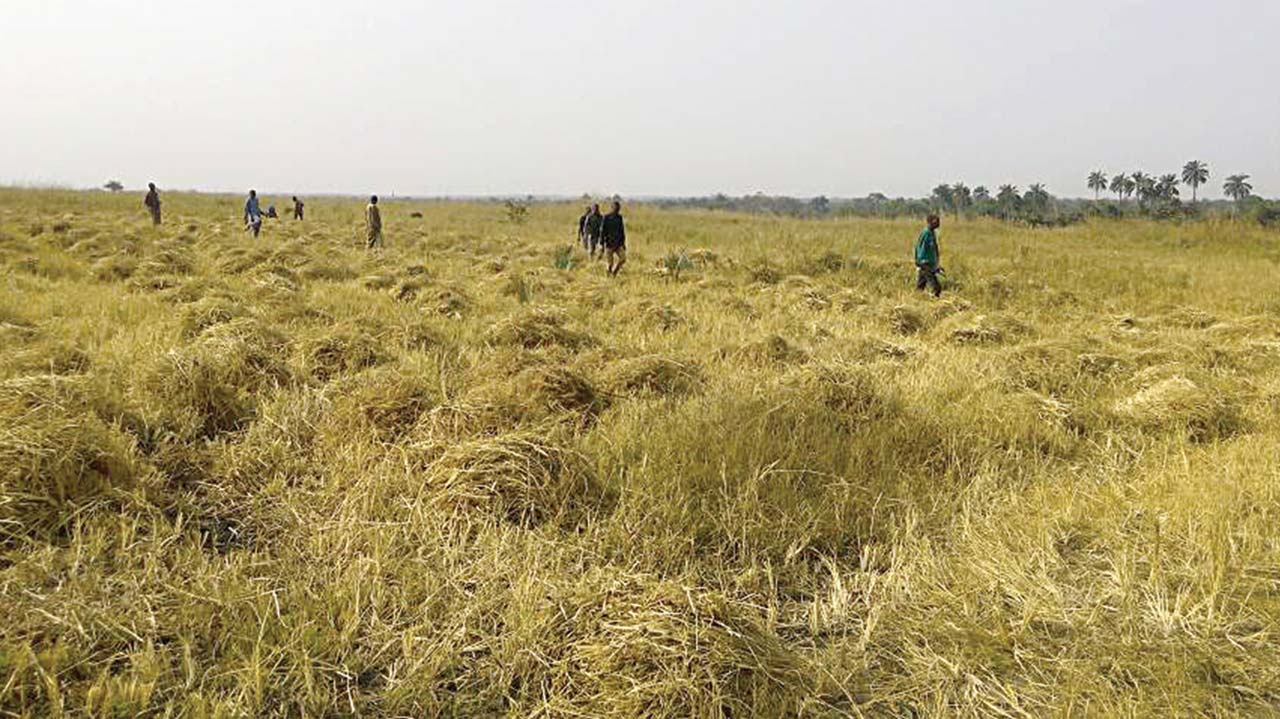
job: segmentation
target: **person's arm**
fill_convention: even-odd
[[[626,243],[626,236],[624,218],[620,215],[618,215],[618,224],[619,246],[625,247]]]

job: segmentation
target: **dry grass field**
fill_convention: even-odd
[[[164,226],[153,229],[137,195],[0,190],[0,716],[232,717],[452,716],[589,717],[1280,716],[1280,235],[1240,223],[1104,222],[1052,230],[947,218],[940,235],[949,284],[941,301],[914,292],[908,251],[920,227],[912,220],[802,220],[628,207],[631,261],[615,281],[570,244],[579,205],[534,205],[525,224],[509,223],[500,205],[385,201],[386,250],[364,251],[361,202],[312,198],[307,221],[268,221],[258,242],[240,229],[240,198],[166,194]]]

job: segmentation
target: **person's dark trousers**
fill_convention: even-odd
[[[917,277],[916,286],[917,290],[922,290],[928,288],[932,293],[934,297],[940,297],[942,290],[935,266],[926,264],[917,265]]]

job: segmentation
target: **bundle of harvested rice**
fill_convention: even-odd
[[[654,354],[626,359],[615,363],[606,370],[605,382],[610,391],[623,394],[681,395],[698,391],[704,384],[703,372],[696,362],[676,359]]]
[[[367,330],[352,326],[339,326],[319,335],[306,338],[300,344],[301,362],[307,374],[321,381],[328,381],[340,375],[379,365],[389,360],[380,342]]]
[[[1195,381],[1183,375],[1173,375],[1150,383],[1135,393],[1119,401],[1115,406],[1115,413],[1147,430],[1168,430],[1186,432],[1192,441],[1208,441],[1235,435],[1244,429],[1244,420],[1237,400],[1222,388],[1215,388],[1207,380]]]
[[[10,379],[0,383],[0,546],[23,536],[43,535],[60,530],[77,515],[74,509],[115,488],[128,488],[142,470],[130,438],[98,417],[83,383],[47,374]]]
[[[919,311],[912,307],[905,305],[896,305],[889,311],[888,318],[891,327],[896,331],[902,334],[914,334],[925,328],[925,320]]]
[[[583,456],[558,442],[545,431],[519,431],[451,444],[443,448],[438,445],[419,445],[410,448],[432,458],[423,468],[423,480],[434,493],[434,502],[463,514],[483,510],[500,519],[524,527],[535,527],[549,522],[564,526],[575,526],[608,504],[608,494]]]
[[[287,382],[290,375],[282,359],[285,346],[284,336],[250,319],[239,319],[208,328],[190,345],[166,353],[141,372],[135,390],[145,406],[158,417],[163,427],[183,438],[201,437],[209,438],[242,428],[252,419],[259,395],[263,390]]]
[[[771,334],[759,340],[749,343],[738,350],[737,355],[754,362],[765,364],[783,364],[798,363],[806,361],[809,354],[801,348],[795,346],[785,338],[776,334]]]
[[[795,385],[814,394],[820,403],[854,423],[868,422],[894,415],[899,411],[900,401],[871,370],[860,366],[832,363],[825,363],[804,368],[791,376],[790,381]]]
[[[393,441],[415,424],[421,415],[442,402],[437,382],[411,367],[393,365],[379,367],[336,382],[331,420],[345,433],[372,431],[377,436]]]
[[[193,337],[210,327],[248,316],[248,309],[239,301],[220,296],[208,296],[200,299],[183,308],[180,317],[182,332],[185,336]]]
[[[784,716],[796,713],[795,699],[814,678],[804,671],[802,659],[786,648],[776,634],[768,630],[759,609],[717,591],[642,575],[618,577],[602,571],[588,578],[583,589],[560,600],[563,606],[554,614],[557,625],[547,635],[567,638],[567,645],[547,648],[547,653],[566,661],[566,670],[545,678],[545,692],[567,700],[576,714],[605,717],[672,716],[718,719],[729,716]]]
[[[566,319],[562,313],[551,309],[539,308],[516,313],[501,320],[490,328],[487,337],[490,343],[515,345],[531,349],[535,348],[556,346],[574,349],[595,343],[593,338],[584,333],[566,328]]]

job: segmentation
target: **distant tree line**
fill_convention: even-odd
[[[1095,193],[1092,200],[1057,198],[1040,182],[1023,189],[1011,184],[1001,184],[993,192],[983,184],[970,188],[964,181],[937,185],[926,198],[891,198],[877,191],[861,198],[834,199],[822,196],[807,199],[758,193],[739,197],[717,194],[712,196],[655,200],[656,204],[666,207],[685,207],[814,218],[831,216],[896,217],[918,217],[934,212],[961,217],[990,217],[1037,226],[1067,225],[1092,217],[1119,217],[1134,216],[1168,219],[1191,218],[1216,214],[1248,218],[1269,226],[1280,226],[1280,204],[1253,195],[1249,174],[1229,175],[1222,188],[1229,201],[1200,201],[1197,191],[1211,179],[1208,166],[1202,161],[1189,161],[1179,172],[1156,175],[1141,171],[1113,175],[1098,169],[1088,174],[1087,187]],[[1191,203],[1182,202],[1181,185],[1191,188]],[[1103,199],[1103,193],[1114,194],[1115,200]]]

